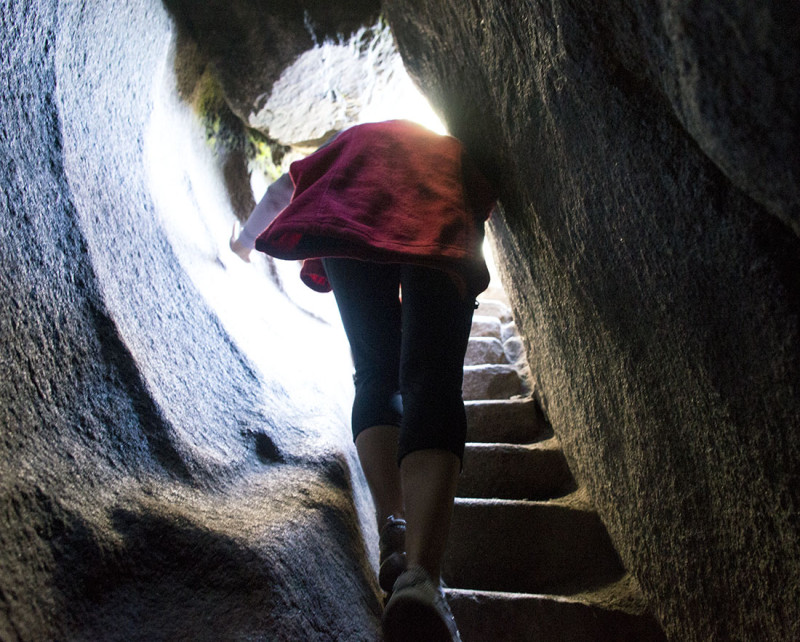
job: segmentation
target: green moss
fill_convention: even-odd
[[[245,145],[245,136],[244,125],[241,121],[230,109],[226,103],[222,89],[211,71],[207,68],[202,75],[198,83],[195,93],[194,102],[195,108],[204,126],[207,142],[216,153],[223,155],[235,150],[242,150]]]
[[[247,160],[249,170],[262,172],[269,180],[276,180],[283,172],[281,163],[288,149],[269,138],[265,133],[247,126],[230,108],[225,99],[223,91],[212,71],[207,68],[200,77],[194,92],[193,105],[205,129],[206,142],[217,156],[224,157],[233,152],[242,152]]]
[[[282,161],[288,149],[267,137],[260,131],[250,128],[246,128],[246,142],[245,153],[251,171],[260,171],[272,181],[277,180],[283,172]]]

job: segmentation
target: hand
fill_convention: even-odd
[[[238,226],[235,221],[233,225],[232,235],[229,242],[229,246],[232,251],[244,261],[248,263],[250,262],[250,254],[251,250],[243,245],[238,239]]]

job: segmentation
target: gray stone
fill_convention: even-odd
[[[469,341],[464,361],[465,365],[495,364],[508,363],[503,345],[499,339],[492,337],[473,337]]]
[[[500,339],[501,335],[501,323],[496,317],[479,315],[477,313],[473,318],[472,322],[471,337],[487,337]]]
[[[477,315],[486,316],[493,316],[498,318],[503,323],[507,323],[512,321],[512,316],[510,308],[504,303],[495,299],[489,299],[479,298],[479,306],[476,312]]]
[[[465,366],[464,370],[463,391],[463,399],[468,400],[491,399],[504,399],[523,393],[523,385],[519,374],[514,367],[507,365],[475,365],[473,366]]]
[[[312,317],[265,277],[235,261],[225,245],[234,216],[221,171],[207,146],[192,147],[203,133],[178,100],[169,50],[175,29],[160,1],[134,0],[124,3],[5,2],[2,10],[0,96],[0,299],[0,432],[0,637],[4,640],[309,639],[311,632],[324,632],[319,639],[371,639],[380,613],[376,582],[362,534],[376,538],[375,525],[360,518],[369,511],[347,432],[348,396],[339,392],[349,375],[344,342],[327,320]],[[341,353],[341,367],[329,367],[314,354],[325,346]],[[297,331],[326,338],[313,349],[294,340]],[[297,361],[316,364],[298,376]]]
[[[487,444],[467,443],[457,492],[459,497],[541,500],[554,498],[575,490],[575,485],[557,440],[552,439],[535,444],[519,445],[497,443]]]
[[[535,501],[457,498],[454,510],[451,534],[443,568],[443,578],[448,585],[460,588],[518,593],[545,593],[567,595],[590,582],[596,585],[617,580],[625,573],[601,520],[594,511],[571,505],[569,500]],[[536,529],[546,524],[547,537],[536,537]]]
[[[552,431],[533,398],[520,398],[522,399],[474,400],[465,402],[468,425],[468,442],[490,442],[527,443],[550,435]]]
[[[517,328],[516,323],[512,321],[512,322],[502,324],[501,329],[501,340],[504,342],[513,337],[518,337],[519,335]]]
[[[490,222],[498,266],[526,345],[535,387],[579,484],[585,484],[624,562],[635,575],[670,639],[685,641],[716,639],[800,639],[800,485],[800,238],[800,47],[797,4],[734,1],[577,3],[568,1],[508,3],[486,0],[470,3],[387,0],[384,6],[408,68],[474,158],[497,183],[502,206]]]
[[[325,41],[301,54],[293,64],[285,69],[273,85],[268,97],[262,98],[249,114],[248,125],[264,132],[284,145],[294,145],[308,141],[320,141],[333,131],[339,131],[359,122],[363,113],[370,107],[368,98],[386,96],[399,76],[405,75],[402,61],[396,49],[388,26],[376,24],[373,28],[359,30],[348,39]]]
[[[179,87],[192,89],[196,71],[211,65],[233,112],[246,122],[268,102],[272,88],[283,72],[307,52],[327,41],[336,41],[376,22],[380,9],[379,0],[355,0],[340,6],[318,0],[278,1],[267,4],[248,0],[213,0],[199,3],[188,0],[166,0],[164,4],[177,22],[178,48],[194,50],[195,56],[191,65],[184,60],[178,71]],[[295,105],[296,109],[307,109],[312,105]],[[320,93],[325,98],[324,88]]]
[[[512,336],[505,340],[505,341],[502,345],[504,352],[509,363],[515,364],[523,361],[526,355],[523,343],[521,338],[517,336]]]
[[[455,589],[446,589],[447,598],[463,640],[535,640],[539,642],[562,642],[566,640],[588,642],[662,642],[665,638],[655,622],[645,611],[645,605],[639,600],[631,600],[624,584],[632,582],[629,576],[619,582],[624,594],[621,599],[605,590],[570,597]]]

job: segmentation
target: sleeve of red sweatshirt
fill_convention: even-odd
[[[238,238],[239,242],[249,249],[253,249],[255,240],[288,204],[291,200],[294,189],[289,173],[283,175],[269,186],[263,197],[253,210],[245,224],[242,228]]]

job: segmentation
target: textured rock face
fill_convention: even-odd
[[[469,3],[387,0],[386,12],[409,71],[500,187],[503,209],[491,225],[499,263],[527,348],[536,389],[577,477],[588,489],[627,567],[635,573],[672,640],[793,639],[800,636],[800,531],[798,527],[800,453],[800,216],[798,209],[800,146],[798,9],[754,2],[542,2],[506,3],[481,0]]]
[[[0,639],[370,639],[377,625],[378,599],[362,538],[363,490],[353,471],[347,423],[350,368],[340,331],[275,286],[265,262],[251,268],[232,260],[226,243],[233,217],[221,174],[203,141],[203,132],[176,96],[171,51],[175,28],[160,1],[123,3],[5,2],[2,11],[0,94],[0,264],[0,365]],[[336,353],[329,366],[319,356],[328,348]]]
[[[379,0],[358,0],[334,4],[323,0],[281,1],[266,3],[249,0],[215,0],[199,3],[186,0],[164,0],[179,26],[182,44],[198,49],[196,64],[212,64],[233,110],[246,123],[252,111],[265,103],[275,82],[286,68],[316,43],[348,34],[376,21],[379,10]],[[183,68],[191,81],[191,69]]]
[[[374,23],[378,3],[287,2],[37,2],[14,0],[0,11],[0,218],[0,426],[0,639],[310,639],[372,639],[379,607],[361,536],[364,499],[347,444],[347,349],[327,318],[312,312],[275,265],[258,261],[252,270],[230,260],[225,243],[242,183],[244,159],[231,153],[222,172],[199,141],[203,135],[179,98],[191,95],[206,68],[213,69],[230,109],[245,123],[271,98],[271,88],[317,39]],[[800,410],[800,243],[798,239],[798,16],[792,4],[684,2],[445,2],[387,0],[385,8],[410,70],[501,190],[504,208],[491,225],[498,256],[525,342],[537,391],[579,481],[588,488],[616,546],[674,640],[798,638]],[[329,347],[340,350],[329,366],[318,358]]]

